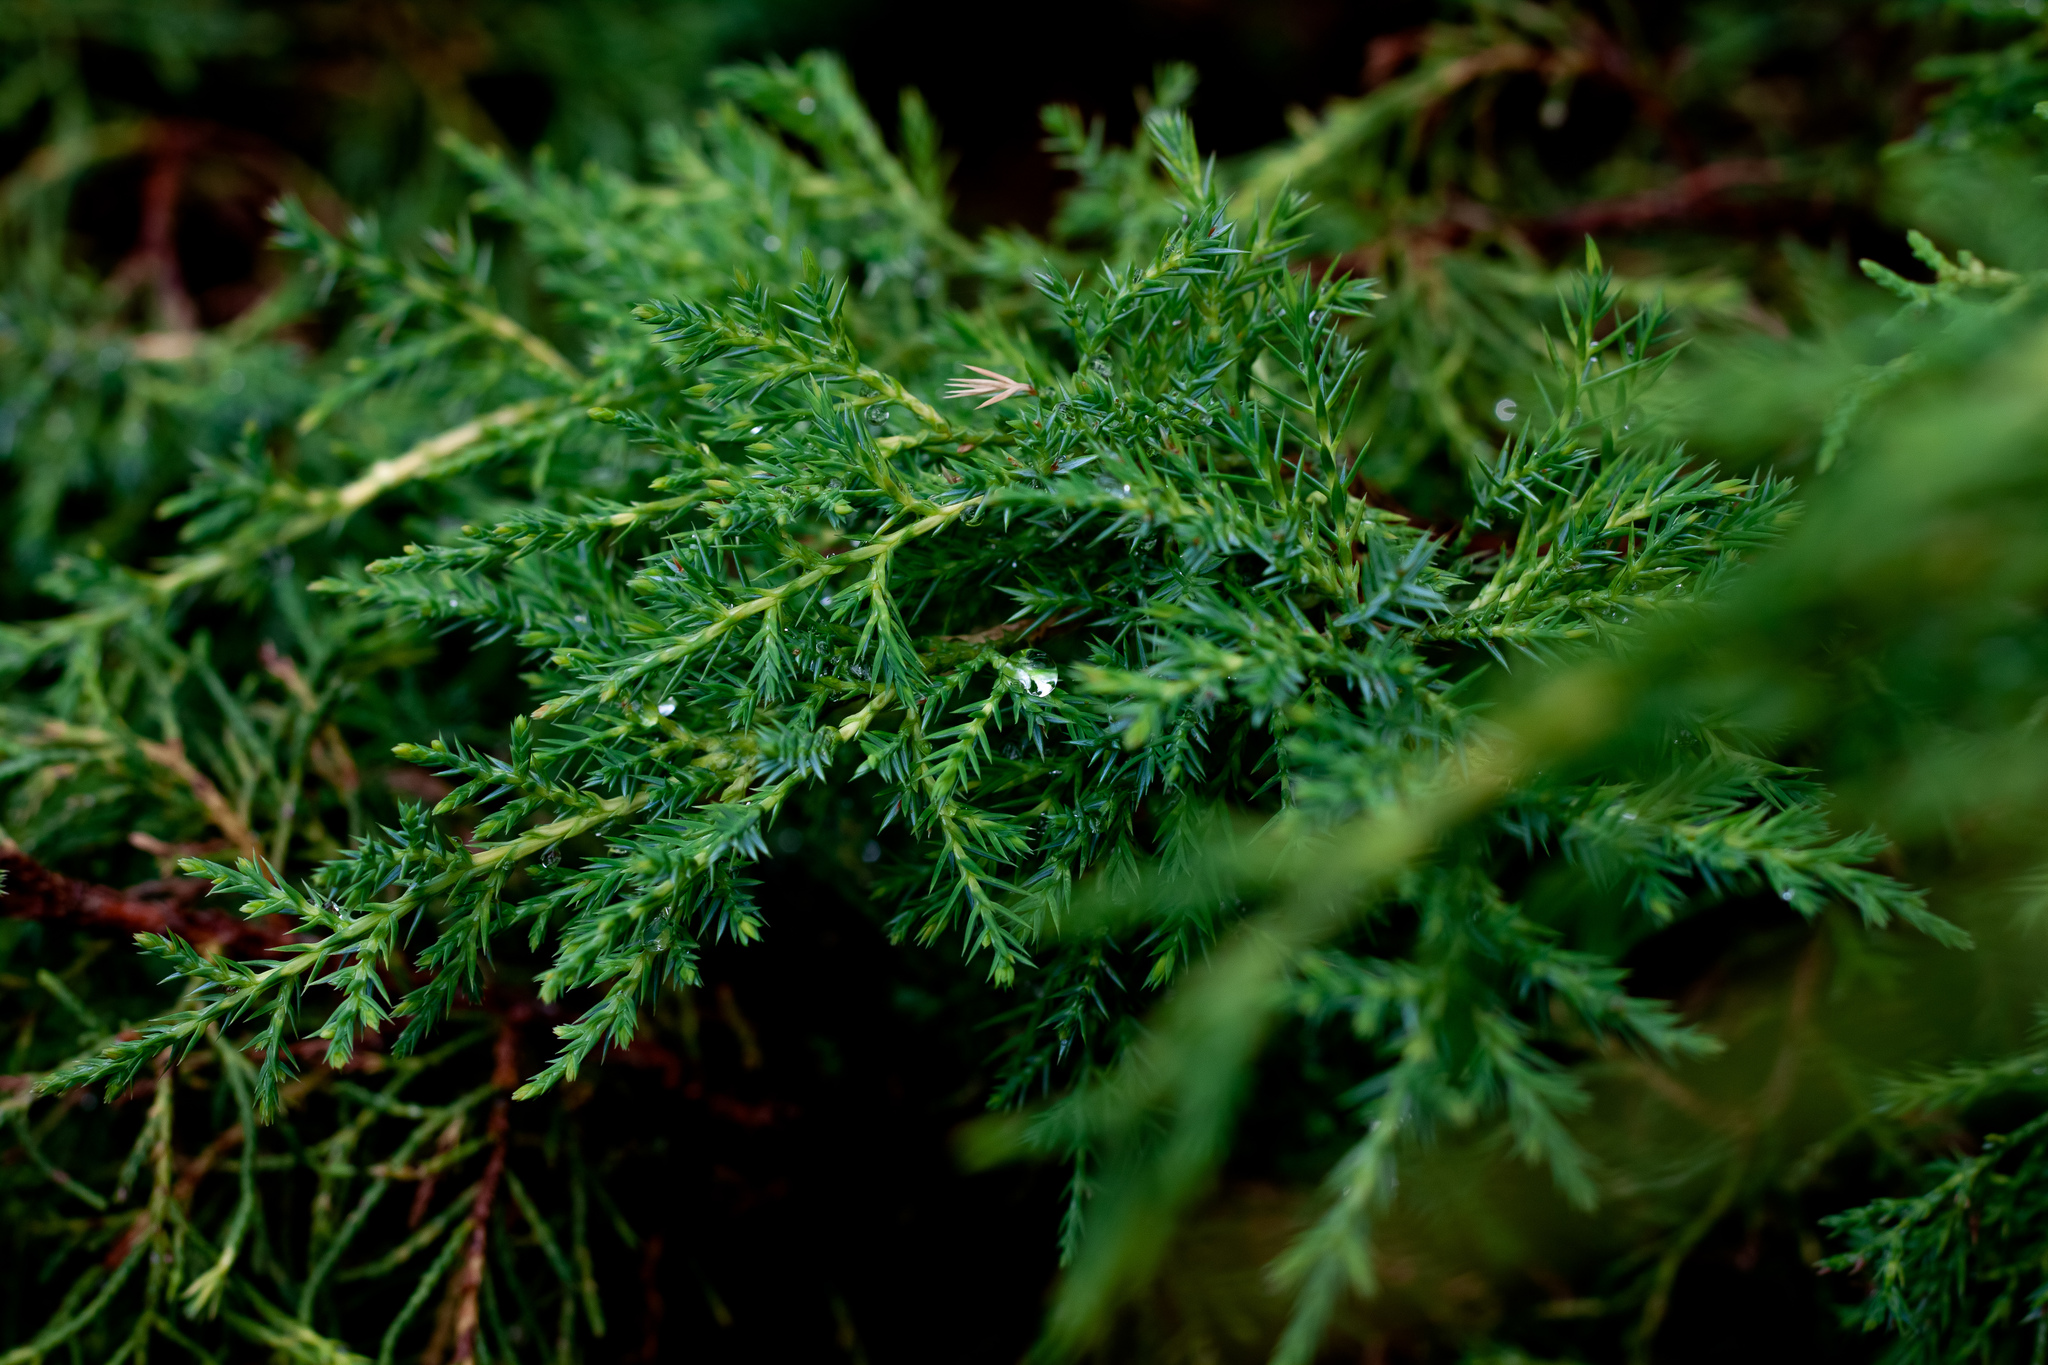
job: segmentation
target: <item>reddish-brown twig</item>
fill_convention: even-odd
[[[16,847],[0,848],[0,872],[5,872],[5,886],[0,888],[0,915],[75,926],[89,931],[129,935],[145,933],[179,936],[203,951],[217,951],[233,956],[254,956],[288,940],[288,925],[275,918],[249,920],[221,911],[193,907],[211,884],[199,878],[169,878],[120,889],[82,881],[49,870]]]
[[[500,1099],[493,1109],[489,1130],[495,1140],[471,1207],[469,1242],[454,1286],[453,1349],[450,1365],[474,1365],[479,1318],[479,1300],[486,1268],[485,1259],[489,1222],[505,1162],[509,1121],[507,1101]]]

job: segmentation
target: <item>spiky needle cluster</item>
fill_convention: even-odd
[[[877,901],[898,939],[957,943],[1023,1009],[998,1100],[1017,1105],[1114,1061],[1144,1003],[1244,915],[1248,902],[1213,871],[1219,811],[1252,812],[1266,844],[1308,856],[1359,817],[1407,801],[1484,733],[1477,692],[1512,659],[1557,659],[1612,645],[1658,608],[1691,599],[1780,525],[1788,503],[1778,484],[1719,476],[1637,425],[1636,391],[1661,367],[1662,319],[1651,309],[1621,320],[1596,256],[1565,312],[1547,414],[1479,472],[1474,523],[1444,537],[1373,501],[1359,480],[1357,325],[1376,297],[1369,283],[1291,263],[1304,202],[1232,205],[1170,108],[1149,123],[1172,217],[1147,257],[1086,280],[1042,274],[1036,295],[952,317],[915,358],[851,308],[827,192],[773,249],[802,255],[795,271],[722,289],[695,267],[680,201],[746,195],[759,178],[704,170],[674,202],[622,182],[521,181],[477,157],[491,206],[524,222],[573,298],[589,219],[645,223],[643,251],[606,246],[605,289],[638,274],[644,302],[574,361],[489,306],[471,245],[451,239],[439,277],[389,267],[367,237],[336,238],[288,211],[289,233],[331,272],[373,292],[386,335],[417,334],[313,406],[307,426],[451,346],[491,344],[519,397],[399,460],[437,467],[561,443],[577,425],[619,432],[653,476],[642,495],[563,511],[532,504],[322,586],[359,606],[514,637],[540,660],[533,715],[514,722],[501,752],[439,739],[400,751],[461,785],[294,881],[257,859],[185,864],[254,915],[286,915],[296,937],[281,960],[232,961],[162,937],[147,945],[194,987],[188,1005],[46,1078],[46,1088],[131,1084],[159,1057],[253,1023],[252,1112],[275,1115],[303,1033],[344,1065],[366,1031],[401,1025],[395,1051],[411,1053],[488,980],[494,946],[513,934],[549,955],[541,995],[585,1002],[521,1097],[540,1095],[631,1038],[650,999],[693,980],[703,944],[773,932],[747,878],[778,822],[800,826],[816,792],[856,794],[885,842]],[[1403,873],[1390,898],[1420,918],[1410,934],[1365,911],[1335,941],[1304,943],[1281,975],[1310,1022],[1341,1018],[1385,1057],[1354,1107],[1365,1135],[1340,1167],[1332,1209],[1287,1263],[1306,1291],[1292,1351],[1307,1351],[1337,1290],[1371,1280],[1363,1236],[1399,1136],[1497,1113],[1576,1197],[1592,1190],[1565,1122],[1577,1093],[1548,1048],[1605,1035],[1666,1055],[1704,1046],[1659,1007],[1626,995],[1616,966],[1518,907],[1504,868],[1562,859],[1652,923],[1701,894],[1766,886],[1806,913],[1845,899],[1873,923],[1925,918],[1915,894],[1861,867],[1874,844],[1830,833],[1809,787],[1702,726],[1655,772],[1531,776]],[[905,206],[907,306],[931,258],[964,249],[918,210],[918,188],[891,157],[824,129],[819,140]],[[1212,890],[1134,924],[1084,912],[1076,887],[1138,890],[1162,877]],[[918,395],[921,379],[963,366],[1005,383],[990,403],[947,411]],[[763,78],[752,98],[817,110],[817,96]],[[463,836],[442,818],[466,805],[490,812]],[[401,992],[385,967],[404,955],[423,979]],[[1086,1242],[1086,1183],[1078,1181],[1070,1237]],[[620,302],[593,289],[583,309],[601,318]],[[386,462],[357,482],[409,476]]]

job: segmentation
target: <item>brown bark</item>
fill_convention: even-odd
[[[1729,190],[1781,184],[1785,177],[1780,163],[1770,159],[1736,159],[1710,163],[1687,172],[1666,186],[1634,194],[1588,203],[1543,219],[1520,224],[1525,232],[1571,236],[1612,231],[1623,231],[1695,217]]]
[[[489,1130],[496,1139],[472,1204],[469,1243],[454,1286],[453,1345],[451,1365],[474,1365],[479,1321],[479,1300],[486,1268],[486,1251],[490,1216],[505,1163],[509,1124],[506,1100],[499,1100],[493,1110]]]
[[[132,935],[143,933],[179,936],[203,951],[217,951],[232,956],[255,956],[287,940],[290,926],[277,917],[249,920],[224,911],[194,907],[195,903],[211,886],[205,879],[179,877],[147,882],[123,889],[94,884],[53,872],[16,847],[0,848],[0,872],[5,872],[5,885],[0,887],[0,914],[72,926],[92,932]]]

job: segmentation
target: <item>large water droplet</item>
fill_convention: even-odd
[[[666,717],[672,715],[676,709],[676,702],[672,699],[666,699],[659,704],[656,709],[661,716]]]

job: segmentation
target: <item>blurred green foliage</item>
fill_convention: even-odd
[[[1219,167],[1202,161],[1195,73],[1162,66],[1126,148],[1087,110],[1047,110],[1047,150],[1074,179],[1043,232],[953,228],[939,128],[913,93],[885,132],[830,58],[710,70],[797,10],[587,4],[19,6],[2,15],[0,421],[8,563],[0,744],[8,1279],[0,1359],[630,1359],[798,1342],[859,1357],[895,1322],[897,1354],[1014,1356],[1022,1339],[967,1328],[992,1303],[1028,1330],[1057,1245],[1065,1262],[1039,1349],[1167,1360],[1370,1353],[1676,1361],[1716,1348],[1959,1361],[2040,1356],[2040,1052],[2022,1036],[2039,993],[2041,628],[2042,24],[2023,6],[1461,5],[1371,44],[1360,95],[1299,116],[1286,143]],[[1055,1161],[1065,1198],[1032,1184],[1045,1258],[951,1295],[741,1256],[660,1208],[679,1164],[742,1183],[697,1133],[722,1122],[763,1144],[796,1121],[780,1038],[817,1054],[806,1105],[877,1081],[873,1049],[930,1052],[928,1109],[902,1130],[846,1110],[853,1180],[983,1102],[998,1112],[959,1135],[967,1162]],[[784,979],[743,965],[836,913],[871,951]],[[996,1195],[925,1165],[914,1180],[972,1208],[989,1253]],[[117,940],[140,928],[174,969],[163,984]]]

